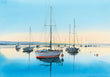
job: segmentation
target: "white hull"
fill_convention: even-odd
[[[47,50],[41,51],[42,50],[34,52],[36,53],[36,57],[39,58],[46,58],[59,57],[60,53],[61,55],[62,50],[53,50],[51,51]]]

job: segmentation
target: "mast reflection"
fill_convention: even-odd
[[[50,77],[52,76],[52,72],[51,74],[52,70],[52,63],[59,63],[57,64],[62,66],[63,64],[64,59],[62,58],[61,60],[58,56],[57,58],[39,58],[41,59],[37,58],[37,59],[45,63],[49,63],[49,65],[45,64],[39,64],[42,66],[49,66],[50,68]]]
[[[80,52],[68,52],[69,54],[73,56],[73,71],[75,71],[75,56]]]
[[[30,71],[30,53],[34,51],[23,51],[23,53],[27,53],[28,55],[28,68]]]
[[[19,52],[20,50],[20,48],[14,48],[17,49],[15,50]]]

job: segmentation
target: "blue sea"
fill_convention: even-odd
[[[66,47],[63,48],[64,51],[63,52],[64,56],[62,57],[61,55],[59,58],[43,59],[37,59],[35,53],[35,51],[29,53],[25,52],[23,52],[21,48],[19,51],[15,49],[15,46],[0,46],[0,77],[110,77],[110,48],[109,46],[95,47],[80,47],[80,49],[79,53],[73,54],[71,54],[65,51],[65,49]]]

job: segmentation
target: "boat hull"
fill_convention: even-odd
[[[33,51],[34,47],[26,47],[22,49],[24,50],[22,51]]]
[[[51,51],[41,52],[37,51],[35,52],[36,54],[36,58],[50,58],[59,57],[62,51],[63,50],[58,50],[60,51]]]
[[[36,58],[52,58],[59,57],[59,55],[54,55],[56,56],[36,56]]]
[[[78,52],[79,48],[71,47],[70,48],[66,48],[66,51],[69,52]]]
[[[16,45],[16,49],[21,49],[21,47],[22,46]]]

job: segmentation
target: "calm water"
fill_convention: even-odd
[[[80,52],[76,54],[70,54],[64,51],[63,53],[64,55],[63,59],[61,56],[59,58],[45,59],[36,59],[35,51],[34,51],[30,53],[23,52],[22,49],[19,51],[15,51],[17,50],[13,47],[15,46],[0,46],[0,77],[110,77],[110,47],[100,47],[84,48],[85,47],[80,48]],[[98,56],[95,55],[99,54],[98,55]],[[65,51],[65,48],[64,49]]]

